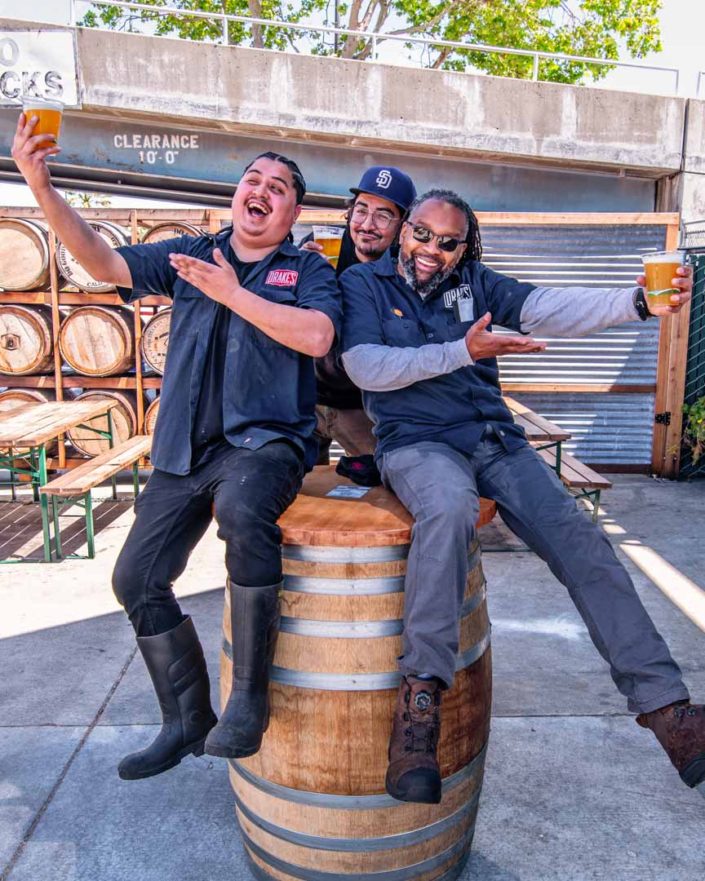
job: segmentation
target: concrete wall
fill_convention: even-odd
[[[403,68],[234,47],[214,46],[82,29],[77,36],[85,106],[97,109],[112,108],[203,123],[242,133],[251,132],[361,148],[378,145],[430,155],[509,162],[538,163],[572,168],[630,171],[654,178],[680,169],[686,100],[438,71]]]
[[[313,57],[91,30],[76,30],[83,121],[92,129],[87,139],[77,125],[68,164],[93,179],[177,190],[186,194],[210,190],[221,195],[237,179],[242,159],[272,145],[302,162],[313,192],[340,198],[368,164],[393,163],[407,169],[423,188],[441,182],[461,190],[483,210],[621,211],[682,210],[686,220],[705,217],[705,102],[665,97]],[[126,128],[201,132],[202,150],[166,167],[144,166],[137,156],[114,151],[116,125]],[[9,178],[14,172],[4,138],[0,138],[0,175]],[[2,28],[27,27],[26,22],[0,21]]]

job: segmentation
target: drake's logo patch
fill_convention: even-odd
[[[464,284],[443,293],[444,304],[445,308],[451,310],[456,300],[467,300],[473,298],[472,289],[469,284]]]
[[[267,285],[287,287],[294,286],[298,279],[298,271],[279,269],[277,270],[271,270],[267,275],[265,283]]]

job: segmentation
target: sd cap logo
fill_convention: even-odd
[[[376,185],[383,189],[387,189],[391,185],[392,181],[392,177],[391,172],[385,169],[380,171],[376,179]]]

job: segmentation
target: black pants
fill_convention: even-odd
[[[276,521],[295,498],[303,479],[303,465],[298,450],[284,441],[269,443],[256,450],[236,448],[224,442],[204,464],[183,477],[155,470],[135,504],[136,518],[116,563],[113,575],[113,589],[118,600],[124,607],[138,636],[152,636],[177,627],[184,618],[172,589],[173,582],[185,569],[190,553],[205,533],[212,519],[214,506],[219,536],[226,544],[225,561],[228,575],[236,584],[255,587],[279,583],[282,577],[280,549],[281,534]]]

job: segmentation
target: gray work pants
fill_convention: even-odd
[[[453,680],[459,637],[459,618],[467,574],[467,549],[475,534],[480,496],[495,500],[501,517],[511,530],[548,564],[555,577],[565,585],[601,656],[608,662],[613,680],[633,712],[647,712],[688,697],[679,669],[640,600],[630,578],[603,532],[578,508],[553,471],[528,444],[508,452],[494,435],[488,436],[469,457],[444,444],[427,442],[394,450],[382,456],[382,477],[415,518],[406,576],[403,651],[400,661],[401,672],[433,674],[449,686]]]

